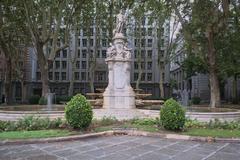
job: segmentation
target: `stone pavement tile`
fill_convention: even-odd
[[[158,142],[162,140],[160,138],[152,137],[138,137],[134,142],[140,143],[143,144],[148,144]]]
[[[145,154],[141,156],[134,158],[134,160],[168,160],[171,158],[169,156],[161,154],[151,153],[147,153],[149,154]]]
[[[218,152],[212,156],[205,160],[240,160],[240,156],[238,154],[224,153],[223,153],[220,151]]]
[[[40,149],[47,151],[52,152],[60,150],[63,150],[67,148],[64,144],[55,144],[53,145],[47,146]]]
[[[27,160],[59,160],[59,158],[53,155],[36,155],[34,156],[30,156],[25,159]]]
[[[132,141],[123,143],[120,144],[128,147],[137,147],[143,144],[139,143],[138,143],[134,141]]]
[[[75,150],[70,149],[66,149],[64,150],[60,150],[52,153],[54,154],[61,157],[65,157],[73,155],[77,153]]]
[[[99,159],[104,160],[127,160],[131,158],[130,156],[118,153],[114,153],[116,154],[111,154],[104,157],[99,157]]]
[[[130,156],[132,157],[133,156],[138,156],[138,155],[146,153],[144,150],[136,148],[132,148],[122,151],[118,152],[118,153]]]
[[[146,151],[144,152],[153,151],[159,149],[159,147],[153,146],[148,144],[144,144],[146,145],[143,145],[136,147],[138,149]]]
[[[189,151],[189,152],[203,155],[208,155],[214,152],[215,152],[215,151],[207,149],[201,146],[202,147],[197,147]]]
[[[95,158],[102,157],[102,156],[106,156],[107,154],[105,150],[103,149],[98,149],[90,151],[83,153],[89,155]]]
[[[20,152],[29,150],[33,150],[35,148],[30,145],[19,145],[21,146],[14,147],[10,147],[11,151],[14,152]]]
[[[99,148],[104,148],[112,145],[112,143],[106,142],[98,142],[100,143],[91,144]]]
[[[67,160],[96,160],[94,158],[89,155],[85,154],[75,154],[77,155],[70,156],[64,159]]]
[[[27,150],[29,151],[24,151],[16,153],[17,152],[13,153],[5,154],[4,157],[10,157],[10,159],[14,160],[20,158],[25,158],[31,155],[38,155],[43,154],[45,153],[39,150]]]
[[[187,150],[192,148],[192,146],[190,145],[177,144],[173,144],[173,145],[166,147],[173,150],[182,151]]]
[[[230,144],[219,151],[223,152],[228,153],[238,154],[240,157],[240,145]]]
[[[224,143],[200,143],[201,145],[199,146],[209,150],[216,150],[220,148],[226,144]]]
[[[173,156],[178,154],[182,152],[183,151],[175,150],[174,150],[170,148],[165,148],[155,151],[156,153],[163,154],[170,156]]]
[[[192,153],[190,151],[188,152],[183,152],[179,154],[178,154],[171,159],[172,160],[202,160],[205,156],[206,158],[206,156],[198,154]]]
[[[113,153],[128,149],[129,148],[123,145],[113,145],[115,146],[106,147],[102,149],[107,153],[105,154]]]
[[[165,146],[167,146],[171,144],[174,144],[175,142],[176,141],[172,142],[173,141],[160,140],[162,141],[158,141],[151,143],[151,145],[161,147],[161,148]]]
[[[84,145],[82,146],[78,146],[73,148],[74,150],[80,153],[84,152],[98,149],[99,148],[93,145]]]

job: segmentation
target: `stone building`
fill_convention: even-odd
[[[109,43],[106,37],[108,33],[106,28],[101,28],[101,38],[99,46],[96,53],[94,53],[95,37],[96,26],[92,25],[90,29],[90,37],[86,34],[86,30],[84,28],[80,30],[80,35],[71,34],[70,46],[56,54],[53,64],[49,66],[49,79],[51,92],[62,97],[68,95],[68,91],[70,79],[74,78],[74,94],[79,93],[84,94],[90,92],[89,77],[89,69],[92,58],[92,52],[96,57],[96,65],[94,73],[94,86],[95,90],[98,88],[104,88],[107,86],[108,78],[107,66],[105,62],[107,48],[109,47]],[[141,27],[142,33],[141,39],[136,38],[133,33],[138,32],[139,31],[136,26],[127,29],[126,32],[129,44],[131,45],[127,46],[132,49],[132,54],[133,60],[131,66],[131,84],[134,89],[138,76],[138,70],[136,52],[137,44],[141,42],[141,53],[142,61],[141,65],[142,69],[142,74],[140,86],[146,93],[152,93],[154,97],[159,97],[159,80],[160,78],[158,66],[158,60],[159,56],[165,56],[165,51],[167,47],[169,39],[169,23],[167,20],[163,28],[159,28],[154,24],[149,24],[147,17],[143,19]],[[24,65],[26,73],[25,83],[26,87],[25,89],[27,94],[26,98],[36,94],[41,95],[41,74],[37,62],[37,58],[34,48],[28,47],[24,61]],[[170,64],[166,64],[164,70],[164,90],[168,95],[169,86]],[[21,88],[18,83],[14,89],[14,93],[21,93]],[[76,62],[74,66],[71,60],[74,54],[76,57]],[[162,32],[161,37],[157,37],[157,32],[161,29]],[[72,67],[75,67],[74,72],[72,72]],[[161,47],[158,46],[159,42],[161,43]]]

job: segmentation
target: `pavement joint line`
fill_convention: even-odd
[[[43,152],[48,154],[51,155],[55,156],[59,158],[65,158],[60,156],[59,156],[53,153],[42,149],[36,146],[34,146],[30,144],[30,146],[31,146],[41,151],[43,151]]]
[[[226,143],[226,144],[222,146],[208,155],[205,157],[200,160],[206,160],[217,153],[218,152],[230,144],[228,143]]]
[[[137,156],[132,156],[134,157],[130,158],[130,160],[133,159],[137,158],[142,156],[156,151],[160,151],[160,150],[171,146],[177,144],[181,142],[174,142],[176,143],[172,143],[168,145],[162,147],[162,148],[150,151],[144,153]],[[169,156],[169,158],[170,158],[170,157]]]
[[[199,144],[197,144],[183,151],[184,152],[190,151],[191,150],[201,145]]]

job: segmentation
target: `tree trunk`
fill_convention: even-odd
[[[233,104],[237,104],[238,102],[238,94],[237,87],[238,89],[237,82],[237,76],[235,73],[233,80],[232,92],[233,96],[232,102]]]
[[[219,107],[221,104],[220,95],[219,80],[217,74],[216,57],[216,52],[214,47],[213,38],[214,40],[213,33],[213,29],[210,27],[208,27],[207,30],[207,36],[208,42],[207,40],[208,48],[208,57],[209,71],[210,89],[211,100],[210,101],[210,105],[212,108]]]
[[[73,96],[73,91],[74,81],[74,77],[72,75],[72,78],[70,80],[68,92],[68,96]],[[73,71],[72,73],[74,73]]]
[[[43,49],[43,45],[42,45],[38,43],[36,44],[37,48],[36,46],[37,52],[38,62],[41,74],[42,90],[42,97],[46,97],[47,99],[47,93],[49,93],[49,88],[48,73],[48,62],[44,54]]]
[[[162,67],[160,64],[159,67],[160,79],[159,84],[160,94],[160,98],[164,98],[165,97],[164,92],[164,88],[163,84],[164,80],[162,75],[163,75]]]
[[[26,85],[24,84],[24,80],[21,80],[21,87],[22,99],[22,103],[25,103],[26,101]]]
[[[12,104],[12,97],[13,99],[12,94],[12,63],[10,58],[7,58],[6,74],[5,89],[6,104]]]
[[[138,78],[136,82],[136,89],[140,89],[140,86],[139,88],[140,84],[142,75],[142,71],[143,72],[141,67],[141,63],[138,63],[138,69],[139,67],[138,74]]]

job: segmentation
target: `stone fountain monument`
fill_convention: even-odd
[[[126,21],[126,14],[124,14],[121,10],[120,12],[117,16],[116,27],[113,31],[113,40],[111,44],[110,42],[110,46],[107,51],[107,57],[105,60],[108,66],[108,85],[103,94],[103,98],[104,100],[103,104],[103,108],[110,109],[131,109],[135,108],[135,94],[130,84],[130,80],[131,58],[131,50],[126,46],[128,45],[126,37],[124,36],[123,29],[125,25]]]

